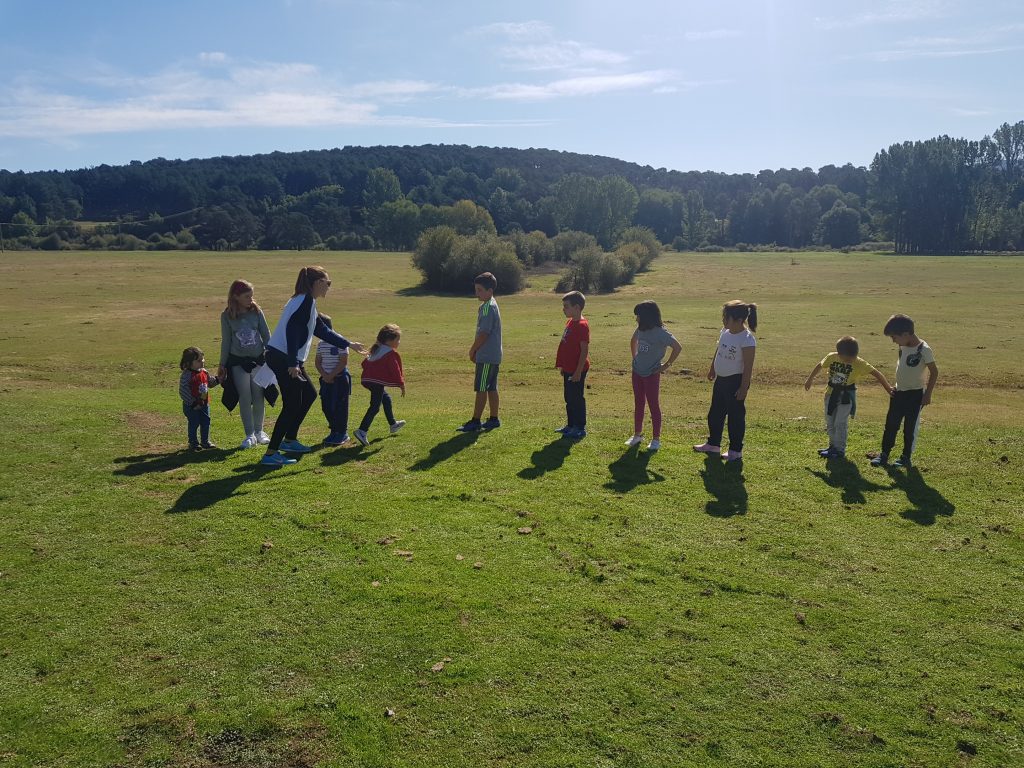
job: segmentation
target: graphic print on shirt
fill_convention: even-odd
[[[236,332],[235,336],[240,346],[244,348],[262,346],[262,342],[259,334],[257,330],[252,328],[242,328]]]
[[[651,348],[649,342],[638,339],[637,344],[637,349],[638,353],[645,353],[649,352]]]
[[[737,345],[721,343],[719,348],[718,355],[723,359],[733,361],[737,359],[738,346]]]
[[[832,362],[829,367],[829,384],[836,386],[845,386],[849,378],[853,371],[853,366],[838,360]]]

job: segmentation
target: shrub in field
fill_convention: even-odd
[[[646,227],[634,226],[625,229],[618,239],[617,245],[633,244],[640,246],[633,251],[638,255],[640,264],[638,271],[645,271],[653,260],[660,254],[662,246],[653,230]]]
[[[61,250],[65,247],[65,244],[57,233],[52,233],[49,235],[40,239],[36,245],[36,247],[42,250],[56,251]]]
[[[498,293],[514,293],[524,288],[523,268],[512,244],[493,235],[484,233],[471,236],[460,235],[450,226],[439,226],[426,230],[420,237],[412,256],[413,265],[424,275],[424,286],[440,291],[463,292],[467,290],[476,275],[485,271],[491,271],[498,279]]]
[[[597,247],[597,241],[595,237],[587,233],[571,230],[558,233],[551,241],[552,251],[552,258],[561,262],[569,262],[575,252],[590,247]]]
[[[505,235],[502,239],[510,243],[513,247],[520,262],[526,266],[533,266],[542,264],[551,259],[554,252],[553,245],[544,232],[534,231],[527,233],[520,231],[515,231]]]

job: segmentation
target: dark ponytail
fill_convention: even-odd
[[[293,297],[302,294],[311,295],[316,282],[321,279],[326,278],[327,274],[326,270],[320,266],[306,266],[299,271],[295,286]]]
[[[757,325],[757,307],[756,303],[748,303],[738,300],[732,300],[723,305],[723,324],[725,326],[727,318],[744,321],[751,331],[756,331]]]

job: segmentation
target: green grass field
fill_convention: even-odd
[[[560,377],[551,369],[563,319],[552,272],[533,276],[527,292],[499,299],[505,330],[501,430],[477,436],[452,431],[469,416],[475,299],[421,294],[406,254],[190,254],[7,253],[0,260],[0,415],[8,441],[0,481],[0,766],[1010,766],[1024,764],[1024,479],[1023,258],[924,258],[823,254],[665,254],[632,285],[586,305],[593,332],[589,438],[572,447],[550,431],[564,422]],[[243,436],[238,417],[213,406],[213,439],[226,449],[189,455],[176,387],[181,348],[198,344],[216,365],[221,307],[231,279],[248,278],[272,326],[302,264],[327,265],[335,286],[321,305],[344,335],[369,343],[382,323],[399,322],[409,392],[395,409],[410,424],[394,438],[376,421],[370,446],[319,450],[276,473],[253,466],[262,452],[233,450]],[[863,357],[891,375],[896,351],[880,329],[891,312],[907,311],[936,352],[941,379],[922,426],[915,472],[873,470],[862,457],[879,442],[886,395],[875,385],[863,386],[846,461],[828,470],[814,452],[822,445],[821,385],[805,394],[802,379],[843,333],[859,336]],[[743,466],[706,462],[689,448],[703,439],[710,386],[703,378],[716,343],[722,301],[737,297],[759,302],[761,326]],[[632,428],[628,346],[635,302],[655,298],[685,351],[661,388],[666,420],[662,451],[651,456],[622,445]],[[327,435],[318,404],[300,434],[309,443]],[[368,399],[357,385],[351,414],[357,421]]]

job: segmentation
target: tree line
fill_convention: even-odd
[[[622,233],[634,226],[649,229],[661,244],[679,249],[854,247],[875,244],[903,253],[1024,250],[1024,121],[1003,125],[979,141],[938,137],[893,145],[877,153],[869,168],[847,165],[734,174],[656,169],[611,158],[547,150],[434,145],[411,147],[348,147],[330,150],[189,160],[156,160],[59,172],[0,172],[0,235],[6,248],[185,249],[414,249],[423,233],[435,227],[468,228],[461,218],[488,214],[497,235],[540,232],[548,239],[569,231],[589,234],[606,253],[618,248]]]

